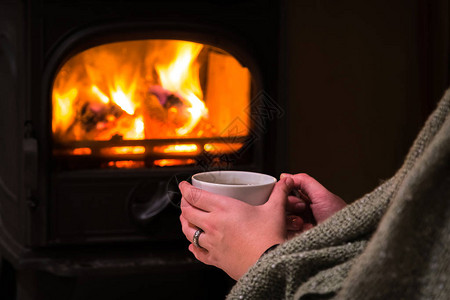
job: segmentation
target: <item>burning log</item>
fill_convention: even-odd
[[[151,86],[144,102],[145,106],[143,110],[145,129],[145,136],[151,138],[155,138],[176,137],[176,129],[182,126],[188,122],[190,115],[188,109],[190,106],[186,104],[188,102],[178,95],[159,86]]]
[[[88,133],[92,130],[101,130],[107,128],[109,124],[120,118],[123,112],[117,105],[111,104],[107,104],[92,102],[86,102],[81,108],[78,118],[79,122],[81,123],[81,127]]]

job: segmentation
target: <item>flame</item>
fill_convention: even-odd
[[[77,55],[66,63],[56,77],[53,89],[53,119],[52,130],[59,140],[107,140],[117,135],[126,140],[141,139],[176,137],[184,136],[192,133],[201,120],[207,117],[208,111],[204,102],[200,81],[198,57],[204,46],[197,43],[182,41],[138,41],[109,44],[89,49]],[[173,95],[180,103],[173,106],[164,106],[164,99],[147,94],[150,86],[157,86],[165,93],[164,98]],[[157,122],[167,117],[164,128]],[[155,122],[155,113],[159,119]]]
[[[203,146],[195,144],[181,144],[176,141],[185,138],[198,138],[217,137],[237,119],[241,120],[245,136],[251,123],[245,109],[250,104],[250,73],[234,57],[222,50],[208,45],[193,42],[174,40],[141,40],[120,42],[102,45],[88,49],[70,58],[61,68],[54,80],[52,94],[52,128],[55,145],[60,148],[53,153],[60,153],[63,149],[70,155],[92,155],[91,148],[69,148],[73,141],[108,141],[158,139],[174,139],[174,144],[148,148],[136,146],[124,147],[113,147],[107,146],[99,151],[95,149],[95,154],[107,155],[149,155],[153,153],[175,155],[198,155],[203,151],[213,153],[228,153],[243,147],[240,143],[231,147],[213,143]],[[162,161],[154,165],[176,165],[181,162],[190,163],[185,159],[178,161]],[[113,167],[123,167],[130,163],[113,161]]]
[[[114,103],[115,103],[124,111],[130,115],[134,115],[135,111],[135,105],[132,101],[132,92],[125,93],[122,89],[121,85],[114,88],[116,89],[111,91],[112,98]]]
[[[145,134],[144,130],[145,128],[143,118],[144,117],[140,116],[136,118],[133,123],[134,123],[133,127],[124,135],[124,139],[143,139],[145,138]]]
[[[190,106],[187,110],[191,116],[185,125],[176,129],[177,135],[185,135],[193,130],[203,116],[207,116],[207,109],[204,102],[201,99],[203,96],[199,79],[199,65],[196,60],[204,45],[189,42],[179,43],[176,53],[176,59],[170,65],[164,65],[156,64],[155,68],[159,76],[159,78],[163,87],[171,91],[175,91],[182,96],[182,98],[188,101]]]
[[[178,135],[184,135],[190,132],[197,124],[200,121],[201,117],[207,115],[207,110],[204,103],[197,96],[192,93],[191,93],[186,96],[186,99],[190,102],[191,106],[191,107],[186,110],[191,114],[191,117],[187,124],[182,127],[177,129],[176,131]]]
[[[62,94],[58,91],[53,91],[53,98],[55,103],[54,108],[54,114],[59,117],[52,123],[52,128],[53,132],[69,127],[72,119],[73,121],[75,114],[72,109],[72,105],[78,94],[78,90],[76,88],[72,88],[66,92]]]
[[[105,104],[107,104],[111,101],[110,100],[106,95],[102,93],[96,85],[93,85],[91,89],[94,94]]]

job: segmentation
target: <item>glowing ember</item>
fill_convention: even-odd
[[[91,155],[92,152],[90,148],[75,148],[72,153],[74,154],[72,155]]]
[[[136,168],[141,168],[145,166],[145,162],[141,161],[125,160],[127,161],[112,161],[108,162],[107,166],[110,168],[133,169]]]
[[[176,145],[158,146],[154,147],[153,151],[157,153],[168,154],[195,154],[199,152],[199,147],[195,144],[174,144]]]
[[[155,160],[154,163],[155,166],[163,167],[170,166],[190,165],[195,164],[195,159],[161,159],[159,160]]]
[[[130,155],[144,154],[145,152],[145,147],[141,146],[126,146],[124,147],[110,147],[101,149],[100,153],[107,156],[110,155]]]
[[[134,119],[134,125],[131,130],[126,133],[124,137],[124,139],[143,139],[145,138],[144,127],[144,122],[142,117],[136,117],[138,118]]]
[[[244,143],[212,143],[208,144],[204,144],[204,150],[209,153],[216,154],[222,153],[226,154],[235,152],[242,148],[243,144]]]

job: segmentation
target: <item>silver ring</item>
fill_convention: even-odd
[[[193,243],[196,247],[201,248],[202,248],[199,244],[198,242],[199,238],[199,237],[203,232],[203,230],[199,228],[194,234],[193,239]]]

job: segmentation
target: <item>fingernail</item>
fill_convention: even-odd
[[[285,177],[290,177],[293,175],[289,173],[281,173],[280,175],[280,179],[284,178]]]
[[[285,181],[285,183],[288,188],[292,188],[294,184],[294,182],[292,178],[288,177],[283,177],[286,178]]]
[[[291,224],[294,228],[298,230],[299,229],[301,225],[300,220],[296,217],[295,217],[291,220]]]
[[[187,182],[185,181],[183,181],[179,183],[178,187],[181,189]]]

